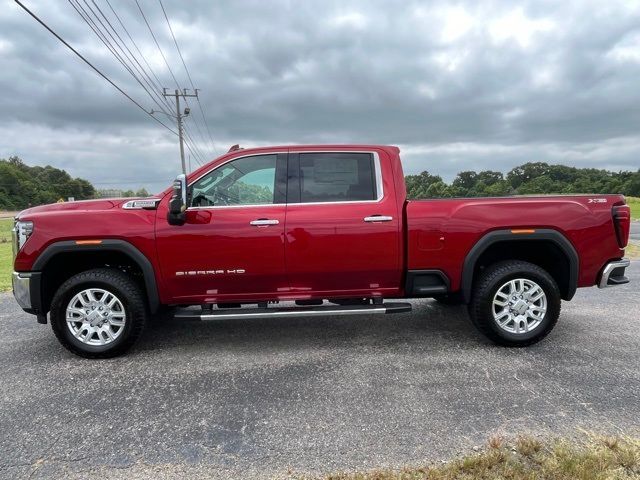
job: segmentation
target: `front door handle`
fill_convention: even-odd
[[[258,219],[250,222],[250,225],[255,226],[264,226],[277,225],[279,224],[279,220],[275,219]]]
[[[385,222],[392,221],[393,217],[392,216],[374,215],[373,216],[369,216],[364,218],[365,223],[366,222]]]

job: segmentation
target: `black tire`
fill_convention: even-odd
[[[131,277],[119,270],[111,268],[100,268],[82,272],[73,276],[61,285],[53,297],[50,313],[51,324],[54,333],[62,345],[74,354],[87,358],[111,358],[125,353],[136,341],[142,333],[148,316],[145,299],[142,289]],[[98,288],[103,289],[117,296],[124,308],[126,319],[122,333],[110,343],[103,345],[87,345],[75,337],[67,326],[66,317],[66,310],[69,303],[76,294],[88,288]]]
[[[561,308],[561,297],[559,289],[555,281],[547,271],[533,264],[522,261],[503,261],[489,267],[483,272],[475,283],[469,308],[469,313],[472,321],[478,330],[494,342],[500,345],[512,347],[524,347],[538,342],[547,336],[555,326],[559,317]],[[509,332],[499,326],[493,315],[493,299],[500,288],[508,281],[519,278],[528,279],[538,284],[545,293],[547,302],[547,309],[542,321],[530,331],[525,333],[515,333]]]

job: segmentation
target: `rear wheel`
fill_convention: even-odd
[[[142,291],[138,284],[123,272],[115,269],[102,268],[82,272],[74,276],[61,285],[52,301],[50,317],[53,330],[60,343],[74,354],[88,358],[109,358],[122,354],[132,346],[140,335],[147,319],[147,312]]]
[[[539,341],[546,337],[556,324],[560,313],[561,299],[559,290],[554,280],[545,270],[531,263],[520,261],[505,261],[488,267],[479,278],[473,291],[469,312],[473,323],[481,332],[496,343],[507,346],[520,347],[530,345]]]

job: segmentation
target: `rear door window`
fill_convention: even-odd
[[[373,155],[369,153],[303,153],[299,153],[301,203],[360,201],[371,201],[377,199],[376,176]]]

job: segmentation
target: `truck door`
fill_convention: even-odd
[[[175,300],[181,298],[207,302],[261,299],[274,296],[288,287],[284,266],[284,245],[286,174],[286,152],[240,157],[218,166],[190,184],[186,223],[181,226],[170,226],[166,219],[166,209],[159,210],[156,233],[158,253],[164,281]]]
[[[317,152],[300,150],[290,152],[286,236],[286,268],[292,293],[299,294],[345,295],[368,296],[372,294],[390,295],[398,292],[401,281],[400,245],[402,220],[399,216],[389,159],[374,152]]]

